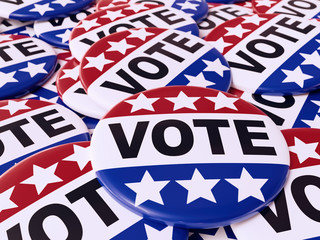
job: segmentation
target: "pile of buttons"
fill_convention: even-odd
[[[15,240],[35,239],[76,240],[188,240],[320,240],[320,20],[320,2],[313,0],[52,0],[0,0],[0,239]]]

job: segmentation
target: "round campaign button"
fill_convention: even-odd
[[[194,35],[199,36],[199,30],[195,21],[187,14],[176,9],[162,5],[152,4],[141,4],[137,3],[135,4],[121,5],[102,10],[95,13],[82,20],[72,31],[70,38],[69,46],[73,56],[80,62],[85,53],[90,47],[93,44],[100,39],[113,33],[133,28],[137,28],[156,27],[161,28],[176,29],[187,32],[190,32]]]
[[[36,21],[34,24],[34,30],[38,37],[41,39],[54,46],[65,49],[69,49],[69,38],[72,30],[77,24],[80,21],[91,14],[95,11],[95,6],[90,8],[81,10],[82,11],[70,14],[66,17],[54,18],[47,21]]]
[[[35,24],[31,21],[22,21],[9,19],[5,19],[1,22],[0,23],[0,33],[5,34],[13,34],[24,35],[32,37],[35,37],[36,35],[34,31],[33,24]]]
[[[231,226],[236,234],[238,240],[254,240],[259,239],[263,240],[276,239],[301,239],[316,240],[320,238],[319,227],[319,209],[320,187],[320,129],[310,128],[298,128],[283,130],[282,132],[287,142],[290,152],[290,166],[289,175],[284,188],[275,200],[259,214],[243,222]]]
[[[202,38],[206,37],[211,30],[228,20],[241,16],[251,14],[253,13],[252,9],[247,7],[244,3],[232,4],[208,3],[209,9],[207,17],[198,23],[199,31],[199,36]]]
[[[0,196],[1,200],[0,215],[0,239],[7,239],[26,239],[78,239],[115,240],[132,239],[132,235],[136,239],[148,239],[187,240],[188,231],[165,225],[148,221],[129,211],[113,199],[101,186],[96,177],[91,165],[89,150],[89,142],[76,142],[62,145],[40,152],[26,159],[1,176],[0,185]]]
[[[33,89],[47,81],[53,73],[56,65],[57,59],[56,53],[54,51],[51,46],[39,39],[20,35],[0,34],[0,49],[2,50],[0,56],[0,76],[1,80],[0,85],[0,99],[5,99],[19,97],[29,92]]]
[[[79,75],[80,67],[79,63],[76,59],[72,59],[67,62],[60,70],[57,76],[56,83],[56,87],[59,95],[65,104],[73,110],[82,114],[90,117],[99,119],[103,117],[106,113],[104,109],[88,96],[83,87],[80,80]]]
[[[77,10],[80,10],[91,3],[94,0],[27,0],[29,1],[23,0],[15,0],[11,1],[5,0],[1,0],[0,16],[5,18],[25,21],[40,20],[40,19],[44,20],[56,17],[60,15],[64,15]]]
[[[143,28],[139,29],[132,29],[112,34],[100,40],[89,49],[81,62],[80,69],[80,76],[82,83],[88,95],[104,108],[108,111],[113,106],[127,97],[131,95],[147,89],[173,85],[186,85],[206,87],[227,91],[229,88],[231,80],[231,74],[228,64],[222,55],[209,43],[196,36],[190,34],[175,30],[155,28]]]
[[[206,0],[152,0],[116,0],[118,1],[110,0],[100,0],[97,4],[96,6],[97,10],[105,9],[108,7],[114,6],[122,4],[133,3],[142,3],[159,4],[174,8],[180,10],[184,12],[190,16],[197,22],[198,22],[205,18],[208,12],[208,5]]]
[[[311,20],[280,14],[254,14],[233,19],[226,22],[213,29],[205,39],[209,41],[221,51],[230,65],[233,76],[232,86],[237,89],[253,93],[275,95],[279,95],[302,94],[316,89],[320,87],[319,49],[320,45],[320,22],[315,20]]]
[[[104,118],[100,120],[92,136],[92,156],[93,166],[98,178],[115,198],[131,210],[151,219],[186,228],[212,228],[243,220],[265,207],[280,191],[286,179],[289,166],[289,153],[287,145],[280,131],[268,116],[252,105],[230,94],[221,91],[198,87],[175,86],[148,90],[134,95],[121,102],[108,112]]]
[[[45,101],[22,99],[17,99],[13,100],[4,100],[0,101],[0,137],[1,141],[0,148],[0,175],[17,163],[37,152],[50,147],[70,142],[81,141],[87,141],[90,139],[87,127],[80,118],[70,110],[58,104],[55,104]]]
[[[320,2],[318,1],[306,0],[300,1],[302,0],[252,0],[252,6],[255,12],[258,13],[265,13],[270,14],[274,13],[279,14],[285,14],[291,16],[302,17],[307,19],[316,18],[320,18],[319,14],[320,12]]]
[[[274,122],[280,129],[301,128],[320,128],[320,116],[319,118],[320,110],[320,90],[313,91],[308,93],[297,95],[275,96],[268,95],[262,94],[252,94],[231,88],[229,92],[251,103],[267,114]]]

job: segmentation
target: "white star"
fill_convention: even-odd
[[[75,81],[77,81],[79,76],[80,66],[81,65],[78,65],[76,66],[72,69],[64,69],[61,71],[65,73],[64,74],[61,78],[60,76],[60,79],[72,78]]]
[[[293,70],[286,70],[282,69],[282,73],[283,72],[288,76],[281,82],[284,83],[288,83],[293,82],[300,86],[302,88],[303,88],[305,79],[306,80],[314,78],[313,77],[313,76],[306,74],[303,73],[300,66],[299,66]]]
[[[140,3],[138,4],[133,3],[131,4],[129,5],[131,6],[124,8],[127,10],[131,10],[135,12],[136,13],[137,13],[142,10],[146,10],[149,9],[149,8],[145,6],[146,5]]]
[[[59,4],[64,7],[69,4],[74,4],[76,3],[72,0],[56,0],[51,3],[53,4]]]
[[[57,34],[56,37],[61,38],[62,43],[65,43],[69,41],[69,39],[71,32],[68,28],[64,33],[60,34]]]
[[[5,41],[11,41],[12,40],[11,35],[7,34],[0,34],[0,42]]]
[[[108,43],[112,46],[107,50],[107,52],[112,51],[117,51],[123,54],[125,54],[127,50],[128,49],[136,47],[133,45],[127,44],[126,39],[123,39],[119,42],[113,42],[109,41]]]
[[[243,20],[244,19],[246,20],[242,22],[242,24],[247,23],[251,23],[258,26],[259,25],[261,21],[267,20],[267,18],[260,17],[258,14],[254,14],[252,15],[242,16]]]
[[[152,105],[155,102],[160,98],[147,98],[142,92],[136,99],[128,100],[124,101],[132,105],[131,113],[142,109],[153,111],[155,111]]]
[[[312,158],[320,159],[320,155],[316,152],[316,149],[319,143],[320,142],[306,143],[296,137],[294,137],[294,141],[295,145],[290,147],[289,148],[290,151],[296,153],[298,157],[299,162],[302,163],[308,159],[309,157]]]
[[[29,73],[30,76],[33,77],[39,73],[48,74],[48,73],[44,68],[44,67],[46,64],[47,63],[36,64],[29,62],[28,63],[28,67],[18,70],[20,71]]]
[[[231,43],[224,42],[223,37],[220,38],[216,41],[209,41],[209,43],[213,45],[220,53],[223,53],[225,48],[234,45]]]
[[[84,147],[76,145],[73,145],[74,151],[74,153],[63,159],[61,160],[66,161],[73,161],[77,163],[81,171],[82,171],[87,164],[90,160],[89,147]]]
[[[48,184],[53,183],[64,181],[53,173],[57,170],[56,169],[58,164],[57,162],[49,167],[45,168],[35,165],[33,165],[33,176],[32,176],[25,180],[20,183],[24,184],[28,184],[35,185],[38,195],[43,191]]]
[[[135,207],[149,200],[158,203],[162,205],[164,204],[161,196],[160,191],[171,181],[154,181],[148,171],[146,171],[143,176],[140,182],[126,183],[128,184],[124,184],[136,193],[135,203]]]
[[[29,101],[27,100],[20,101],[12,100],[8,100],[8,105],[1,107],[0,108],[2,110],[8,110],[10,114],[11,115],[12,115],[20,110],[28,109],[32,109],[28,106],[26,106],[26,103]]]
[[[199,234],[202,238],[204,240],[228,240],[232,238],[228,238],[228,237],[223,227],[219,227],[216,233],[214,234],[216,235],[211,235],[200,233]]]
[[[96,57],[86,57],[89,63],[84,66],[84,68],[89,68],[94,67],[100,71],[102,71],[105,65],[106,65],[111,63],[115,61],[113,61],[105,58],[105,55],[103,51],[101,54]]]
[[[320,128],[320,118],[317,114],[313,120],[300,120],[309,126],[311,128]]]
[[[252,3],[248,1],[247,0],[243,6],[243,7],[250,8],[248,9],[252,10]]]
[[[320,68],[320,56],[317,50],[315,51],[311,54],[300,53],[300,55],[304,57],[306,59],[300,64],[303,65],[313,65],[317,67],[319,70]]]
[[[214,110],[217,110],[225,107],[231,109],[238,110],[236,106],[234,104],[238,99],[239,98],[228,97],[224,94],[221,92],[220,91],[216,97],[204,97],[207,99],[215,103]]]
[[[245,168],[243,168],[241,174],[240,178],[236,179],[224,179],[227,181],[238,189],[238,202],[240,202],[251,196],[264,202],[265,202],[265,199],[261,191],[261,189],[268,180],[268,179],[253,178],[248,172]]]
[[[197,110],[197,109],[194,104],[194,102],[198,100],[201,97],[189,97],[182,91],[180,91],[177,97],[168,97],[164,98],[174,103],[174,111],[185,107],[186,108]]]
[[[101,24],[97,23],[97,20],[99,19],[85,20],[86,19],[82,20],[80,24],[76,27],[79,28],[84,28],[85,30],[86,31],[87,31],[94,27],[101,26]]]
[[[319,114],[320,112],[320,101],[312,100],[310,101],[312,102],[318,106],[319,107],[318,112]]]
[[[202,71],[210,71],[215,72],[222,77],[223,77],[224,73],[224,71],[230,71],[229,67],[226,66],[222,64],[220,59],[218,57],[217,59],[212,62],[213,61],[207,60],[201,60],[208,66]]]
[[[206,79],[205,78],[203,74],[203,72],[200,72],[197,76],[185,75],[184,75],[189,81],[189,83],[187,85],[193,86],[206,87],[217,84]]]
[[[12,82],[18,82],[18,80],[13,77],[15,75],[16,71],[14,72],[6,73],[0,72],[0,88],[7,84],[7,83]]]
[[[0,194],[0,213],[4,210],[18,207],[14,202],[10,200],[10,198],[15,187],[16,186],[14,186],[5,191],[1,193]]]
[[[57,103],[59,99],[59,96],[54,97],[50,98],[39,97],[39,100],[44,101],[50,102],[53,103]]]
[[[107,10],[105,15],[101,16],[101,18],[108,18],[111,20],[109,21],[114,21],[116,19],[120,17],[125,17],[125,15],[121,13],[122,11],[123,10],[113,11],[109,11]]]
[[[35,4],[34,3],[34,8],[28,11],[33,12],[38,12],[41,16],[45,14],[48,11],[54,11],[55,9],[49,7],[50,3],[47,3],[43,5]]]
[[[238,36],[236,37],[242,38],[244,33],[252,31],[248,29],[244,29],[241,24],[240,24],[235,27],[225,27],[225,29],[229,32],[224,35],[227,36]]]
[[[169,226],[159,231],[156,229],[148,225],[144,224],[148,240],[157,240],[172,239],[173,235],[173,227]]]
[[[215,203],[216,203],[215,197],[214,196],[212,192],[212,188],[221,180],[219,179],[205,179],[198,170],[199,169],[195,169],[195,170],[191,179],[192,180],[176,180],[176,182],[188,190],[187,200],[187,204],[188,204],[200,198],[203,198]]]
[[[276,3],[276,1],[268,0],[256,0],[256,6],[264,6],[271,7],[272,4]]]
[[[186,9],[197,10],[197,6],[198,8],[199,4],[197,4],[186,1],[187,2],[181,3],[176,4],[180,6],[181,6],[181,10]]]
[[[320,39],[316,39],[316,40],[318,43],[320,45]],[[320,50],[320,46],[318,48],[318,50]]]
[[[140,28],[142,29],[132,29],[128,30],[131,34],[126,38],[138,38],[143,41],[145,41],[147,36],[151,36],[155,34],[153,33],[147,32],[145,28]]]
[[[22,34],[27,35],[31,37],[34,37],[36,35],[33,28],[31,27],[25,26],[25,30],[19,32],[19,34]]]

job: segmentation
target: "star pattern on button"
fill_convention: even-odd
[[[244,29],[241,24],[240,24],[235,27],[225,27],[225,28],[228,32],[224,35],[227,36],[236,36],[240,38],[242,38],[244,33],[252,31],[248,29]]]
[[[168,97],[164,98],[174,103],[174,106],[173,111],[175,111],[182,108],[187,108],[195,110],[197,110],[197,109],[194,104],[200,97],[189,97],[182,91],[180,91],[177,97]]]
[[[100,71],[102,71],[105,65],[115,62],[111,60],[105,58],[105,55],[103,51],[101,54],[96,57],[86,57],[86,59],[88,62],[89,63],[85,65],[84,68],[90,68],[94,67]]]
[[[11,115],[12,115],[21,110],[23,110],[32,109],[28,106],[26,106],[26,104],[28,101],[29,100],[18,101],[12,100],[8,100],[8,104],[2,107],[0,107],[0,110],[8,110],[10,114]]]
[[[219,179],[205,179],[201,174],[197,168],[196,168],[192,176],[191,180],[176,180],[176,182],[186,189],[188,190],[187,200],[187,204],[188,204],[200,198],[201,198],[205,199],[214,203],[216,203],[215,197],[214,196],[212,192],[212,188],[221,180]]]
[[[210,43],[220,52],[223,53],[225,48],[234,45],[231,43],[225,42],[222,36],[221,38],[220,38],[216,41],[207,41]]]
[[[318,106],[318,113],[320,113],[320,101],[312,100],[310,101]]]
[[[46,12],[50,11],[54,11],[55,9],[49,7],[50,3],[47,3],[43,5],[38,4],[34,4],[34,8],[33,8],[30,10],[28,11],[33,12],[38,12],[42,17]]]
[[[73,4],[77,3],[72,0],[55,0],[51,2],[53,3],[51,4],[59,4],[64,7],[69,4]]]
[[[216,97],[204,97],[207,99],[215,103],[214,108],[214,110],[217,110],[223,108],[227,108],[235,110],[238,110],[234,103],[240,99],[237,98],[229,97],[224,94],[221,92],[219,92]]]
[[[204,240],[230,240],[228,239],[232,240],[230,237],[229,239],[223,227],[219,227],[216,233],[214,234],[216,235],[212,235],[200,233],[199,234],[202,238]]]
[[[0,213],[4,210],[10,209],[18,207],[12,200],[10,200],[12,193],[14,190],[15,186],[14,186],[5,191],[1,193],[0,194]]]
[[[301,56],[304,57],[305,60],[300,64],[303,65],[312,65],[318,68],[319,70],[320,68],[320,56],[317,50],[312,53],[310,54],[303,53],[300,53]]]
[[[131,4],[130,5],[130,6],[123,9],[130,10],[131,10],[135,12],[136,13],[137,13],[143,10],[147,10],[150,9],[143,4],[141,3],[137,4],[133,3]]]
[[[193,86],[206,87],[211,86],[217,84],[208,80],[204,77],[203,72],[200,72],[197,76],[185,75],[187,74],[183,75],[189,80],[189,83],[186,85]]]
[[[231,184],[238,189],[238,202],[240,202],[250,197],[253,197],[264,202],[265,202],[265,199],[263,194],[261,191],[261,189],[268,180],[268,179],[257,178],[253,178],[245,168],[243,168],[241,174],[240,178],[236,179],[235,178],[229,179],[224,179],[227,181]]]
[[[289,149],[292,152],[297,154],[298,159],[300,163],[301,164],[307,160],[309,158],[311,158],[320,159],[320,156],[316,151],[317,146],[318,148],[319,142],[306,143],[296,137],[294,137],[294,146],[290,146]]]
[[[48,184],[55,183],[63,181],[62,179],[55,175],[55,173],[58,163],[56,163],[46,168],[43,168],[34,164],[33,167],[33,176],[32,176],[25,180],[20,183],[25,184],[27,184],[34,185],[39,196],[44,189],[45,189]]]
[[[268,20],[267,18],[260,17],[260,16],[256,14],[252,14],[254,15],[250,15],[244,16],[241,18],[245,19],[242,23],[242,24],[247,23],[251,23],[255,25],[259,26],[261,21]]]
[[[15,75],[16,71],[8,73],[5,73],[0,71],[0,80],[1,78],[0,84],[0,88],[7,84],[7,83],[14,82],[19,82],[18,80],[13,77]]]
[[[53,103],[57,103],[59,99],[59,96],[54,97],[50,98],[39,97],[39,100]]]
[[[309,126],[311,128],[320,128],[320,117],[317,115],[316,115],[313,120],[300,120]]]
[[[12,40],[11,35],[4,34],[0,34],[0,42],[5,41],[11,41]]]
[[[138,206],[149,200],[159,204],[164,205],[160,192],[170,181],[154,181],[152,177],[147,170],[145,172],[141,180],[142,181],[137,182],[127,183],[125,185],[136,193],[135,204],[135,206]]]
[[[74,153],[66,157],[67,158],[61,159],[64,161],[72,161],[77,163],[81,171],[83,170],[90,160],[90,153],[89,155],[90,148],[88,147],[84,147],[76,145],[73,145]]]
[[[25,29],[25,30],[19,32],[19,34],[22,34],[27,35],[31,37],[37,36],[36,35],[33,28],[31,27],[26,26]]]
[[[142,109],[151,111],[155,111],[152,105],[155,102],[160,98],[147,98],[142,92],[136,99],[126,100],[125,102],[132,105],[131,113]]]
[[[43,74],[48,74],[48,72],[44,69],[44,65],[45,67],[46,63],[35,64],[31,62],[28,62],[27,65],[29,65],[25,68],[20,69],[19,71],[30,73],[28,74],[32,77],[33,77],[38,74],[42,73]]]
[[[151,36],[155,34],[150,32],[149,32],[144,28],[140,28],[142,29],[132,29],[128,30],[131,34],[126,38],[138,38],[143,41],[145,41],[148,36]]]
[[[123,39],[119,42],[113,42],[109,41],[108,43],[112,46],[110,48],[106,50],[108,52],[113,51],[117,51],[124,55],[126,53],[127,49],[133,48],[136,47],[136,46],[128,44],[126,40],[127,39]]]
[[[101,26],[101,24],[97,23],[97,20],[99,19],[85,20],[86,19],[82,20],[80,25],[76,27],[79,28],[84,28],[86,32],[87,31],[91,29],[91,28]]]
[[[276,3],[276,1],[268,0],[256,0],[256,6],[262,6],[271,7],[272,4]]]
[[[144,224],[148,240],[153,240],[168,239],[172,239],[173,235],[173,227],[169,226],[161,230],[158,230],[146,224]]]
[[[67,43],[69,40],[70,34],[71,36],[71,32],[68,28],[64,33],[58,34],[57,33],[56,37],[61,38],[61,42],[63,43]]]
[[[64,79],[69,78],[74,79],[72,80],[77,81],[79,76],[80,66],[78,65],[73,68],[71,69],[62,69],[62,72],[65,74],[59,78],[61,79]]]
[[[223,77],[224,73],[224,71],[230,71],[229,67],[226,66],[222,64],[220,59],[218,58],[213,61],[207,60],[201,60],[208,66],[202,71],[208,71],[215,72],[222,77]]]
[[[303,88],[305,79],[306,80],[314,78],[313,77],[313,76],[306,74],[303,73],[300,66],[299,66],[293,70],[286,70],[282,69],[282,71],[287,77],[281,82],[284,83],[295,83],[301,87],[302,88]]]
[[[125,17],[127,15],[122,14],[122,10],[114,11],[109,11],[107,10],[105,15],[101,16],[101,18],[107,18],[111,20],[109,21],[114,21],[116,19],[121,17]]]
[[[196,10],[197,10],[197,9],[199,6],[199,4],[188,2],[190,1],[187,1],[183,3],[177,3],[177,6],[178,4],[181,8],[181,10],[187,9]]]

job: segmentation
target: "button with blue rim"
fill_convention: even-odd
[[[65,143],[79,141],[87,141],[90,139],[87,127],[80,118],[70,110],[58,104],[54,104],[46,101],[22,99],[16,99],[12,100],[4,100],[0,101],[0,136],[1,140],[0,153],[0,175],[27,157],[39,151],[56,145],[60,145]]]
[[[29,92],[33,89],[45,83],[53,73],[56,65],[57,59],[56,53],[54,51],[51,46],[39,39],[20,35],[0,34],[0,47],[1,51],[0,58],[0,76],[1,80],[0,87],[0,99],[5,99],[19,97]]]
[[[95,7],[89,7],[91,8],[84,9],[75,13],[70,14],[66,17],[55,18],[45,21],[36,21],[34,24],[34,30],[38,37],[41,39],[54,46],[65,49],[69,49],[69,38],[72,30],[77,24],[80,21],[95,11]]]
[[[279,95],[302,94],[320,88],[320,72],[319,63],[320,57],[319,53],[320,41],[320,22],[314,19],[312,20],[281,14],[256,14],[252,15],[240,17],[227,21],[211,31],[205,39],[210,42],[221,51],[229,63],[233,74],[233,78],[232,87],[252,93],[275,95]]]
[[[285,183],[289,167],[289,153],[287,144],[280,131],[268,116],[252,105],[230,94],[220,91],[206,88],[183,86],[175,86],[148,90],[134,95],[117,104],[98,124],[93,134],[91,143],[93,167],[99,179],[110,193],[127,208],[147,218],[186,228],[212,228],[226,225],[243,220],[255,214],[275,198]]]
[[[232,227],[237,236],[238,240],[252,240],[259,239],[263,240],[276,239],[301,239],[316,240],[320,238],[319,227],[319,212],[320,182],[320,129],[312,128],[295,128],[283,130],[281,130],[287,142],[290,152],[290,168],[288,178],[283,189],[275,200],[260,213],[244,222],[232,225]]]
[[[165,0],[163,1],[159,0],[153,1],[155,0],[119,0],[115,1],[109,0],[100,0],[97,4],[96,6],[97,10],[105,9],[112,6],[129,3],[154,3],[164,5],[175,8],[184,12],[191,16],[196,22],[198,22],[205,18],[208,12],[208,6],[207,1],[203,0],[168,0],[170,1]]]
[[[231,73],[228,64],[224,58],[212,45],[200,38],[190,34],[175,30],[155,28],[143,28],[139,29],[132,29],[112,34],[100,40],[91,47],[86,53],[80,65],[80,76],[82,83],[88,95],[105,109],[108,110],[120,101],[131,95],[147,89],[175,85],[186,85],[206,87],[227,91],[231,82]]]
[[[98,181],[92,168],[90,158],[90,142],[76,142],[62,145],[40,152],[26,159],[1,176],[0,185],[1,208],[0,215],[0,239],[17,239],[17,235],[24,239],[78,239],[115,240],[132,239],[132,235],[136,239],[148,239],[187,240],[188,231],[165,225],[148,221],[129,211],[119,204],[104,190]]]
[[[280,14],[284,14],[289,16],[293,16],[300,17],[308,19],[315,18],[320,18],[320,5],[319,1],[313,1],[309,0],[303,1],[281,0],[252,0],[252,6],[255,12],[257,13],[261,13],[274,14],[272,13]]]
[[[185,13],[174,8],[157,4],[151,4],[135,3],[131,4],[121,5],[99,11],[82,20],[73,30],[70,37],[69,46],[73,56],[80,62],[85,53],[90,47],[92,45],[100,39],[113,33],[125,30],[127,29],[152,27],[174,29],[180,30],[186,32],[190,32],[194,35],[199,36],[199,30],[195,21]]]
[[[94,1],[92,0],[29,0],[27,1],[23,0],[19,0],[9,1],[5,0],[1,2],[0,17],[25,21],[40,20],[40,19],[45,20],[72,12],[78,10],[80,10]]]

